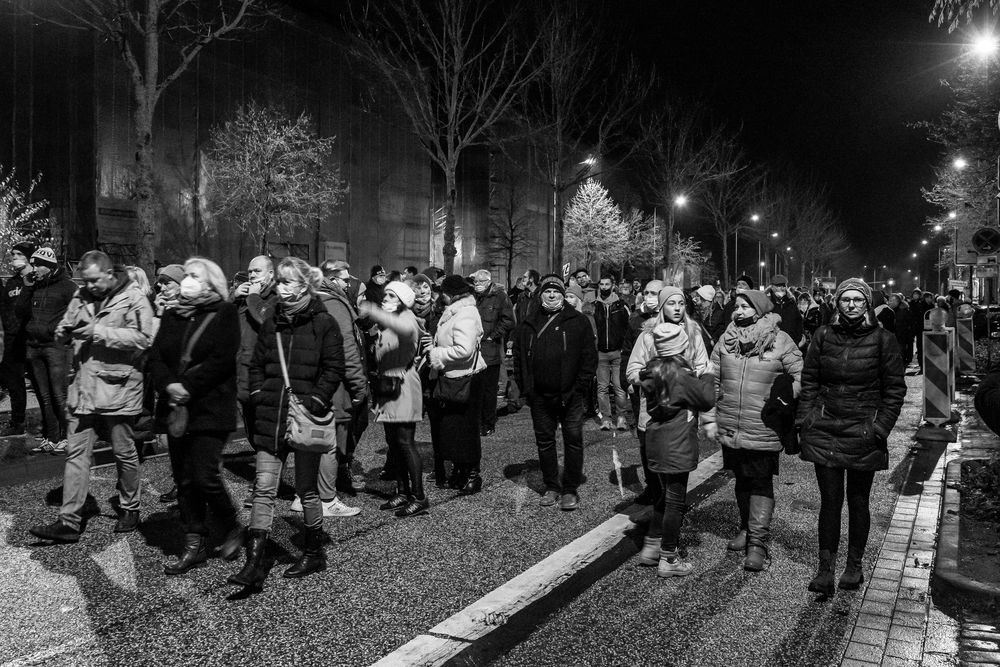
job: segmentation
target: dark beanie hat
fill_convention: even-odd
[[[472,286],[462,276],[456,275],[450,275],[445,277],[441,285],[441,292],[453,298],[472,293]]]
[[[15,250],[21,252],[26,258],[30,258],[34,253],[36,249],[35,245],[29,241],[23,241],[13,244],[10,250]]]
[[[409,280],[415,284],[427,284],[433,286],[433,282],[426,274],[419,273],[409,278]]]
[[[868,306],[872,306],[873,301],[872,296],[872,291],[869,285],[861,278],[849,278],[841,282],[837,288],[835,296],[835,300],[839,301],[842,294],[846,291],[851,290],[855,290],[860,292],[866,300]]]
[[[741,298],[746,300],[755,310],[760,317],[773,311],[773,303],[764,292],[757,290],[750,289],[736,295],[736,298]]]
[[[538,288],[538,293],[540,294],[547,289],[555,289],[565,296],[566,292],[566,286],[563,280],[558,276],[554,274],[550,274],[543,277],[542,278]]]
[[[740,276],[736,279],[736,282],[741,282],[741,281],[746,283],[750,289],[753,289],[755,285],[753,279],[748,276],[744,274]]]
[[[375,265],[371,268],[370,275],[373,278],[376,274],[383,273],[387,273],[382,265]]]

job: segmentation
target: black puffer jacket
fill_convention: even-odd
[[[0,294],[0,318],[5,336],[12,337],[23,336],[25,324],[31,315],[31,300],[34,286],[25,284],[22,274],[16,274],[6,281]]]
[[[519,325],[515,333],[513,343],[513,362],[515,379],[524,396],[535,394],[560,395],[566,402],[575,391],[585,395],[596,373],[598,357],[593,328],[588,317],[571,307],[566,306],[551,317],[541,306],[528,320]]]
[[[54,344],[56,328],[65,313],[77,290],[76,284],[67,277],[61,268],[58,268],[34,284],[31,300],[31,316],[25,326],[28,345],[41,346]]]
[[[494,283],[482,294],[476,294],[476,304],[482,322],[483,334],[480,345],[481,352],[487,365],[492,366],[502,363],[504,356],[505,341],[514,327],[513,305],[503,289],[498,285]]]
[[[292,390],[308,410],[320,415],[329,409],[330,403],[344,376],[345,368],[342,336],[335,320],[326,310],[319,298],[314,297],[304,311],[294,316],[291,322],[282,314],[281,303],[273,312],[272,316],[262,324],[249,371],[250,400],[255,407],[254,447],[276,454],[280,448],[286,447],[284,438],[288,405],[277,346],[276,331],[281,334]]]
[[[768,294],[774,306],[773,312],[781,317],[780,329],[789,335],[795,345],[799,345],[803,336],[803,319],[801,314],[798,309],[796,298],[786,291],[784,297],[779,297],[769,290]]]
[[[801,459],[826,466],[859,470],[883,470],[888,468],[887,438],[898,418],[906,393],[903,363],[895,336],[878,325],[869,310],[862,322],[854,326],[843,325],[836,313],[830,324],[818,329],[805,356],[796,424],[800,429]]]
[[[190,317],[183,317],[171,308],[164,312],[156,337],[150,349],[147,369],[160,396],[156,414],[157,422],[162,428],[167,412],[166,386],[179,381],[191,395],[187,405],[189,414],[189,432],[219,431],[230,432],[236,428],[236,358],[240,342],[240,326],[238,310],[235,304],[221,301],[199,309]],[[194,345],[187,371],[178,376],[180,361],[190,338],[212,311],[216,314]]]

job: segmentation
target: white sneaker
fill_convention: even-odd
[[[55,448],[55,443],[54,443],[48,439],[43,437],[36,447],[32,448],[30,452],[35,454],[44,453],[52,453]]]
[[[303,512],[303,508],[302,506],[301,499],[296,495],[293,500],[290,506],[290,510],[294,512]]]
[[[67,439],[63,439],[58,442],[53,444],[53,447],[50,453],[53,455],[66,455],[66,448],[68,443]]]
[[[351,507],[344,504],[337,497],[332,500],[322,502],[324,517],[351,517],[361,513],[361,507]]]

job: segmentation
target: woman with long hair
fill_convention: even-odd
[[[421,456],[415,440],[416,423],[422,420],[423,400],[420,375],[416,364],[420,345],[421,327],[412,311],[415,297],[412,289],[399,281],[386,284],[382,305],[378,308],[367,302],[362,302],[359,312],[377,324],[375,354],[377,373],[372,388],[374,404],[375,422],[383,424],[388,449],[387,464],[395,468],[392,472],[397,485],[396,494],[380,506],[381,510],[394,511],[397,517],[402,518],[426,514],[430,505],[423,488]]]
[[[279,300],[270,316],[262,323],[249,370],[249,396],[255,416],[253,445],[256,451],[256,480],[254,486],[246,561],[240,572],[229,577],[230,583],[256,588],[261,586],[268,573],[264,564],[266,543],[272,526],[277,494],[283,468],[291,448],[286,437],[289,400],[281,367],[280,343],[292,391],[307,411],[316,416],[325,416],[345,373],[342,335],[339,327],[316,293],[323,277],[301,259],[286,256],[275,269],[276,289]],[[326,569],[326,557],[323,550],[322,505],[318,490],[318,475],[322,453],[295,450],[295,490],[303,509],[304,550],[298,561],[284,572],[286,578],[302,577]]]
[[[849,525],[846,565],[838,585],[843,589],[857,589],[863,581],[862,564],[870,527],[870,494],[875,472],[888,469],[888,437],[898,418],[906,393],[903,363],[895,335],[879,325],[873,310],[871,289],[861,278],[850,278],[839,284],[835,295],[836,311],[829,324],[817,331],[806,354],[796,423],[800,429],[801,459],[814,463],[821,501],[818,523],[819,565],[816,576],[809,584],[810,591],[832,596],[846,484]]]
[[[167,575],[182,574],[204,563],[208,559],[209,513],[223,529],[224,537],[220,550],[223,558],[230,559],[237,556],[243,541],[243,528],[237,520],[236,510],[221,478],[222,452],[236,425],[236,350],[239,342],[240,330],[236,306],[225,299],[228,293],[225,276],[216,263],[204,258],[192,257],[184,265],[176,305],[163,312],[160,327],[149,352],[148,371],[159,397],[156,419],[162,425],[171,410],[186,411],[188,424],[181,435],[168,435],[167,442],[185,539],[183,552],[177,560],[163,565]]]
[[[764,406],[778,377],[785,374],[791,376],[792,394],[797,396],[802,369],[802,356],[791,336],[779,329],[780,317],[772,313],[773,303],[762,291],[749,289],[737,293],[734,298],[732,320],[713,350],[711,361],[712,372],[716,377],[718,399],[716,404],[717,438],[722,446],[724,468],[735,475],[735,494],[740,516],[739,533],[726,547],[731,551],[745,552],[744,570],[761,571],[768,554],[767,548],[774,505],[773,477],[778,474],[779,456],[783,449],[781,436],[763,416]]]

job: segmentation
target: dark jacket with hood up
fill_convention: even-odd
[[[255,418],[253,447],[276,454],[286,446],[285,437],[288,402],[278,353],[276,332],[280,332],[292,390],[308,410],[320,416],[327,410],[344,377],[344,357],[342,337],[338,326],[319,298],[313,297],[305,310],[289,319],[284,315],[280,306],[270,311],[272,315],[263,322],[249,369],[250,399],[255,408]]]
[[[849,323],[837,312],[829,325],[817,329],[805,357],[796,423],[800,429],[801,459],[825,466],[861,470],[884,470],[888,468],[887,439],[898,418],[906,393],[903,363],[895,336],[879,325],[870,309],[858,323]]]

